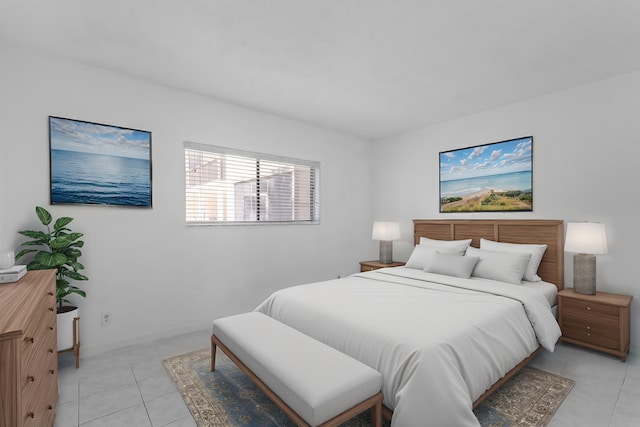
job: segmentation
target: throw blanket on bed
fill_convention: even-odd
[[[394,411],[392,427],[462,427],[479,425],[472,411],[472,402],[481,396],[489,387],[541,345],[550,351],[561,334],[547,301],[543,296],[521,286],[475,278],[465,279],[444,276],[407,268],[392,268],[357,274],[346,278],[292,287],[274,293],[256,309],[317,339],[357,359],[379,371],[383,376],[384,404]]]

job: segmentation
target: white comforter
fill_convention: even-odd
[[[292,287],[274,293],[256,309],[317,339],[357,359],[382,373],[385,405],[394,411],[392,427],[462,427],[480,425],[472,411],[472,404],[484,391],[541,345],[551,352],[561,333],[544,296],[524,287],[476,278],[464,279],[449,277],[401,267],[356,274],[347,278]]]

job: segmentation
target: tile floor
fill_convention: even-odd
[[[209,343],[209,330],[197,332],[120,349],[99,356],[82,358],[79,370],[75,368],[72,353],[61,353],[59,361],[59,396],[55,426],[60,427],[165,427],[194,427],[195,423],[176,388],[164,368],[162,360],[171,356],[208,347]],[[627,427],[640,426],[640,357],[632,353],[625,364],[615,357],[565,344],[559,344],[553,354],[543,352],[530,364],[535,367],[573,379],[576,384],[551,421],[548,427]]]

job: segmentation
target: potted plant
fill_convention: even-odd
[[[75,345],[72,332],[74,319],[77,315],[79,309],[71,304],[67,297],[72,294],[76,294],[86,298],[86,292],[73,284],[70,280],[84,281],[89,279],[78,271],[85,269],[78,259],[82,254],[79,248],[84,247],[84,242],[80,239],[84,233],[73,232],[66,226],[74,219],[69,217],[60,217],[54,223],[51,215],[45,208],[37,206],[35,210],[39,221],[46,227],[46,231],[24,230],[18,233],[31,239],[19,245],[26,248],[19,251],[15,257],[16,261],[28,254],[35,253],[33,260],[27,264],[27,270],[35,270],[56,269],[56,292],[58,335],[58,349],[68,349]],[[35,246],[40,246],[40,248],[30,248]],[[53,228],[49,227],[53,221]]]

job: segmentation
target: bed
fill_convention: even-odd
[[[442,274],[440,267],[455,259],[444,251],[429,255],[436,268],[411,268],[414,253],[405,267],[396,267],[355,274],[345,278],[297,286],[277,291],[260,304],[256,309],[355,358],[382,373],[385,413],[393,427],[428,426],[479,426],[471,409],[529,361],[542,348],[552,352],[560,333],[552,308],[555,298],[548,293],[549,285],[557,291],[563,287],[563,222],[555,220],[414,220],[414,252],[425,250],[421,242],[448,241],[453,244],[471,239],[469,254],[488,243],[547,245],[536,272],[541,280],[537,283],[509,283],[484,277],[457,277],[452,273]],[[480,257],[457,257],[452,265],[478,258],[485,268],[492,256],[505,256],[502,252],[481,249]],[[535,289],[546,284],[546,293]],[[522,254],[518,252],[509,256],[520,259]]]

